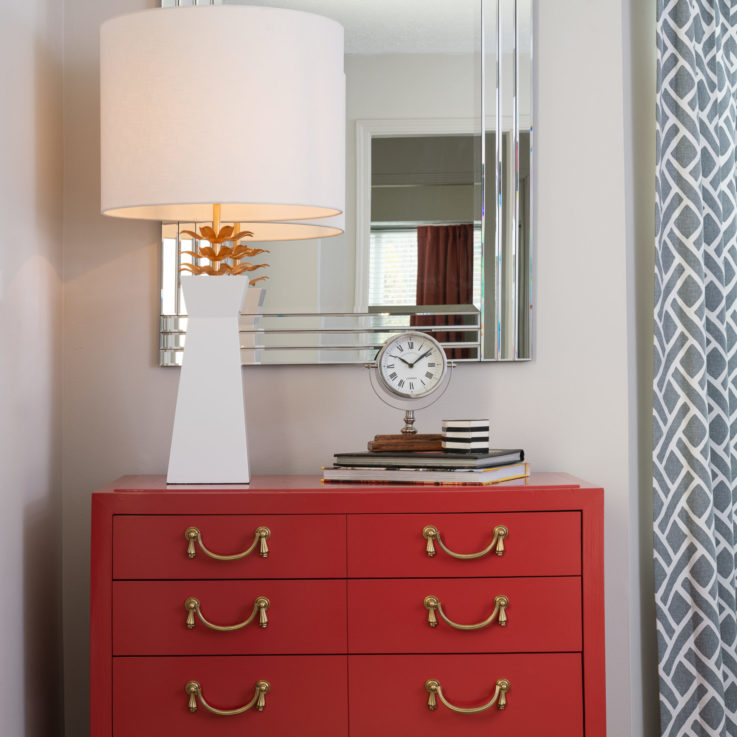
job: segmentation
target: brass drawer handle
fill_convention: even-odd
[[[271,534],[270,529],[262,525],[256,528],[253,542],[248,549],[240,553],[229,555],[222,555],[214,553],[207,548],[202,539],[202,534],[198,528],[192,526],[187,528],[184,534],[188,542],[187,549],[187,556],[193,559],[196,555],[196,547],[195,543],[198,543],[203,552],[208,556],[214,559],[224,561],[228,561],[240,559],[245,557],[252,553],[258,544],[260,557],[267,558],[269,553],[267,541]]]
[[[198,707],[197,703],[198,699],[202,706],[211,713],[221,716],[233,716],[241,714],[254,707],[257,711],[263,711],[265,705],[265,695],[270,692],[270,684],[266,681],[260,680],[256,682],[254,689],[254,695],[250,702],[244,706],[233,710],[223,710],[215,708],[208,704],[203,695],[201,685],[196,681],[189,681],[184,688],[188,696],[188,705],[189,711],[193,713],[197,711]]]
[[[437,627],[438,621],[437,622],[436,612],[440,615],[443,620],[452,627],[459,630],[474,630],[481,629],[489,625],[496,620],[501,627],[507,626],[507,617],[506,610],[509,605],[509,600],[507,596],[503,595],[497,595],[494,599],[494,609],[490,616],[485,620],[476,624],[459,624],[450,620],[444,612],[441,603],[437,597],[433,595],[425,596],[424,605],[428,612],[428,624],[432,627]]]
[[[426,547],[427,556],[432,557],[436,555],[436,550],[434,544],[435,540],[443,551],[451,557],[464,560],[480,558],[488,554],[493,550],[498,556],[502,556],[505,552],[504,541],[509,533],[508,528],[503,525],[496,525],[493,529],[493,538],[488,547],[478,553],[464,554],[456,553],[447,548],[440,537],[440,533],[436,527],[432,525],[428,525],[423,528],[422,533],[427,542]]]
[[[496,704],[498,710],[504,710],[506,707],[506,695],[510,688],[510,684],[509,679],[498,679],[495,685],[494,693],[491,699],[487,704],[477,707],[462,708],[453,705],[444,697],[440,683],[434,679],[427,680],[425,684],[425,688],[428,693],[428,706],[429,710],[433,711],[437,709],[436,695],[440,700],[448,709],[456,712],[466,714],[477,713],[485,711],[489,709]]]
[[[201,611],[200,601],[194,597],[187,598],[184,604],[185,610],[187,611],[186,624],[188,629],[195,629],[195,614],[205,626],[213,630],[225,632],[234,631],[241,629],[251,623],[258,613],[259,619],[259,627],[266,628],[268,624],[267,614],[266,613],[270,606],[270,600],[263,596],[259,596],[254,600],[253,609],[250,615],[245,621],[232,625],[219,625],[209,622],[204,616]]]

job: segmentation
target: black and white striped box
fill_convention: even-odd
[[[442,420],[442,450],[476,452],[488,451],[490,444],[490,423],[488,419],[465,419],[461,420]]]

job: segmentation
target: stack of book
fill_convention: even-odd
[[[480,452],[375,452],[337,453],[334,457],[334,466],[323,468],[323,482],[343,483],[347,482],[448,485],[485,485],[524,478],[529,475],[529,466],[524,460],[524,451],[503,449]]]

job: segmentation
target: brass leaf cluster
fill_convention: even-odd
[[[227,274],[236,275],[266,267],[270,264],[254,264],[250,262],[240,262],[243,258],[256,256],[263,253],[269,253],[267,249],[251,248],[239,242],[241,238],[253,236],[253,232],[246,230],[235,232],[234,226],[222,226],[217,233],[212,227],[206,225],[200,227],[200,234],[190,230],[183,230],[181,234],[191,236],[195,241],[204,240],[209,242],[211,246],[198,246],[196,251],[181,251],[182,255],[189,255],[196,259],[201,258],[206,258],[212,263],[205,265],[188,264],[181,264],[180,271],[188,271],[195,275],[204,274],[215,276]],[[267,275],[251,279],[249,283],[252,287],[257,282],[268,279]],[[223,263],[225,259],[232,259],[233,265]],[[233,242],[232,246],[222,245],[227,242]]]

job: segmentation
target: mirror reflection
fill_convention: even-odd
[[[290,7],[333,17],[344,25],[347,96],[345,233],[325,240],[266,244],[269,279],[249,291],[241,324],[244,363],[347,363],[371,361],[389,332],[412,326],[432,332],[445,346],[448,357],[459,360],[523,360],[530,357],[531,127],[531,0],[418,0],[357,2],[342,0],[262,0],[238,3]],[[178,364],[186,326],[186,312],[176,278],[180,250],[195,250],[178,234],[193,224],[163,225],[161,364]]]
[[[480,136],[458,134],[454,135],[410,135],[398,137],[373,137],[371,148],[371,209],[368,277],[368,310],[385,311],[397,306],[451,306],[465,308],[470,315],[412,315],[408,326],[476,325],[481,307],[482,264]],[[437,331],[434,337],[445,344],[448,358],[476,358],[479,348],[460,348],[458,343],[478,341],[476,330]]]

